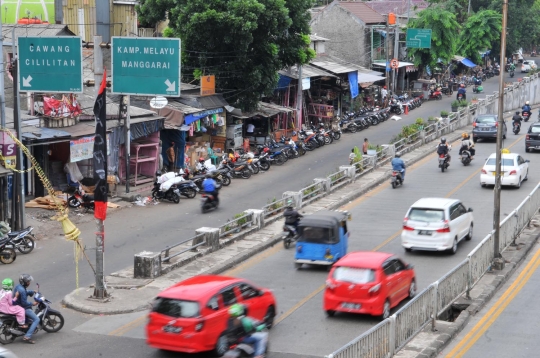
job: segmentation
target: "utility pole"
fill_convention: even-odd
[[[389,59],[388,55],[389,49],[389,32],[388,15],[386,15],[386,26],[385,31],[386,29],[385,44],[386,66],[385,70],[386,72],[385,85],[388,90],[389,86]]]
[[[0,64],[1,68],[0,75],[0,125],[2,128],[6,128],[5,105],[5,96],[4,71],[6,67],[4,62],[3,53],[3,36],[0,36]],[[5,218],[7,221],[8,209],[8,192],[7,177],[2,177],[4,178],[0,178],[0,190],[2,194],[0,197],[3,198],[0,209],[0,211],[2,214],[1,218]],[[3,34],[2,27],[2,8],[0,5],[0,34]]]
[[[14,227],[15,230],[22,230],[25,226],[25,200],[24,189],[23,160],[22,149],[17,146],[16,151],[16,172],[14,176],[16,177],[16,183],[13,197],[14,205],[14,210],[12,214],[15,218]],[[18,85],[18,60],[16,56],[12,64],[13,83],[14,91],[14,124],[18,141],[22,142],[20,116],[20,97]]]
[[[397,21],[396,20],[395,31],[395,35],[394,54],[394,58],[399,60],[399,25]],[[399,69],[397,67],[394,71],[393,92],[396,93],[398,82],[397,80],[398,74]]]
[[[501,193],[501,159],[502,141],[504,121],[504,77],[501,73],[499,77],[498,119],[496,149],[496,172],[494,192],[494,207],[493,218],[494,240],[494,255],[492,265],[492,269],[501,270],[504,268],[504,261],[501,256],[499,248],[500,228],[500,215]],[[501,39],[500,62],[502,65],[504,62],[506,47],[507,13],[508,11],[508,0],[503,0],[503,9],[502,26]]]
[[[298,80],[297,101],[297,121],[298,129],[299,131],[302,127],[302,117],[303,99],[302,78],[302,66],[299,62],[297,65],[298,69]]]
[[[130,175],[130,138],[131,140],[130,133],[130,95],[126,95],[122,97],[126,107],[125,130],[125,156],[125,162],[126,184],[126,193],[130,193],[130,183],[129,179]]]

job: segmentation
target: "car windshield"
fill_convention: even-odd
[[[540,126],[532,126],[531,129],[531,133],[540,133]]]
[[[178,318],[191,318],[199,316],[199,306],[198,302],[158,297],[154,302],[152,311],[158,313],[163,314],[171,317]]]
[[[299,226],[299,232],[300,236],[298,241],[312,243],[326,244],[329,243],[333,244],[339,242],[339,238],[334,237],[333,232],[330,228],[317,227]]]
[[[338,281],[349,282],[355,284],[363,284],[373,282],[375,279],[375,271],[371,269],[360,268],[342,267],[337,267],[334,271],[333,278]]]
[[[409,213],[408,218],[409,220],[425,222],[432,223],[439,222],[444,220],[444,211],[440,209],[416,208],[412,208]]]
[[[496,121],[495,117],[478,117],[476,121],[478,123],[488,124],[491,123],[495,123]]]
[[[514,160],[512,159],[506,158],[502,158],[501,161],[501,165],[504,166],[510,167],[514,166]],[[490,165],[495,166],[496,164],[496,158],[489,158],[487,162],[486,161],[486,165]]]

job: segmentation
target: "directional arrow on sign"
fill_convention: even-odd
[[[31,87],[31,84],[30,83],[32,79],[31,75],[27,75],[29,76],[25,78],[23,76],[23,87]]]
[[[174,81],[171,83],[168,78],[165,82],[166,85],[168,86],[167,91],[174,91],[176,90],[175,85],[175,81]]]

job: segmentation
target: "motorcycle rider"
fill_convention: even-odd
[[[29,327],[25,323],[25,309],[15,304],[13,297],[13,279],[7,278],[2,281],[2,290],[0,290],[0,312],[6,314],[15,315],[20,329],[25,329]]]
[[[530,118],[531,112],[531,108],[529,104],[529,101],[526,101],[524,106],[522,108],[522,114],[524,113],[528,113]]]
[[[459,152],[460,156],[465,150],[470,152],[470,160],[474,159],[475,151],[474,147],[474,143],[470,138],[469,134],[465,132],[463,133],[462,134],[462,138],[461,147]]]
[[[33,280],[32,276],[28,274],[22,274],[19,278],[19,285],[16,286],[14,290],[14,301],[25,310],[26,317],[32,320],[31,326],[27,331],[23,339],[24,342],[32,344],[36,344],[31,338],[40,321],[39,317],[36,315],[32,309],[32,305],[37,305],[37,301],[32,304],[27,301],[29,295],[31,298],[35,293],[35,291],[27,289]]]
[[[458,90],[456,99],[459,100],[460,95],[462,95],[462,99],[465,100],[466,100],[466,89],[464,84],[461,84],[459,89]]]
[[[509,71],[510,72],[514,72],[516,67],[515,68],[515,64],[513,62],[510,64]]]
[[[405,162],[400,158],[400,154],[398,153],[396,153],[394,158],[393,158],[391,162],[392,168],[395,171],[397,171],[401,173],[401,179],[403,183],[405,175],[406,169]]]
[[[284,210],[285,224],[286,225],[294,226],[296,230],[298,227],[299,220],[304,216],[300,214],[293,208],[293,202],[290,198],[287,202],[287,206],[285,212]]]
[[[516,125],[521,126],[521,123],[523,119],[521,116],[519,111],[516,111],[514,116],[512,118],[512,122],[513,128],[515,124]],[[525,106],[524,107],[525,109]]]
[[[219,204],[218,191],[216,188],[217,184],[213,178],[211,173],[206,173],[205,178],[205,179],[202,184],[203,190],[209,195],[213,196],[213,201],[216,201],[218,205]]]
[[[233,304],[228,311],[230,317],[227,330],[228,336],[237,339],[239,342],[253,345],[255,350],[254,357],[257,358],[262,358],[266,350],[267,340],[267,334],[258,332],[263,330],[266,326],[262,323],[246,315],[246,307],[242,304]]]
[[[449,164],[451,160],[451,156],[449,154],[450,147],[449,146],[446,142],[446,138],[444,137],[442,137],[440,142],[437,147],[437,154],[442,155],[444,154],[448,158],[448,162]]]

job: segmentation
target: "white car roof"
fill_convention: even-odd
[[[444,209],[455,203],[460,201],[458,199],[446,198],[422,198],[415,202],[411,207],[412,208],[427,208],[440,209]]]
[[[517,153],[502,153],[501,156],[501,158],[509,159],[513,159],[520,155]],[[494,153],[490,155],[488,159],[495,158],[496,158],[496,153]]]

